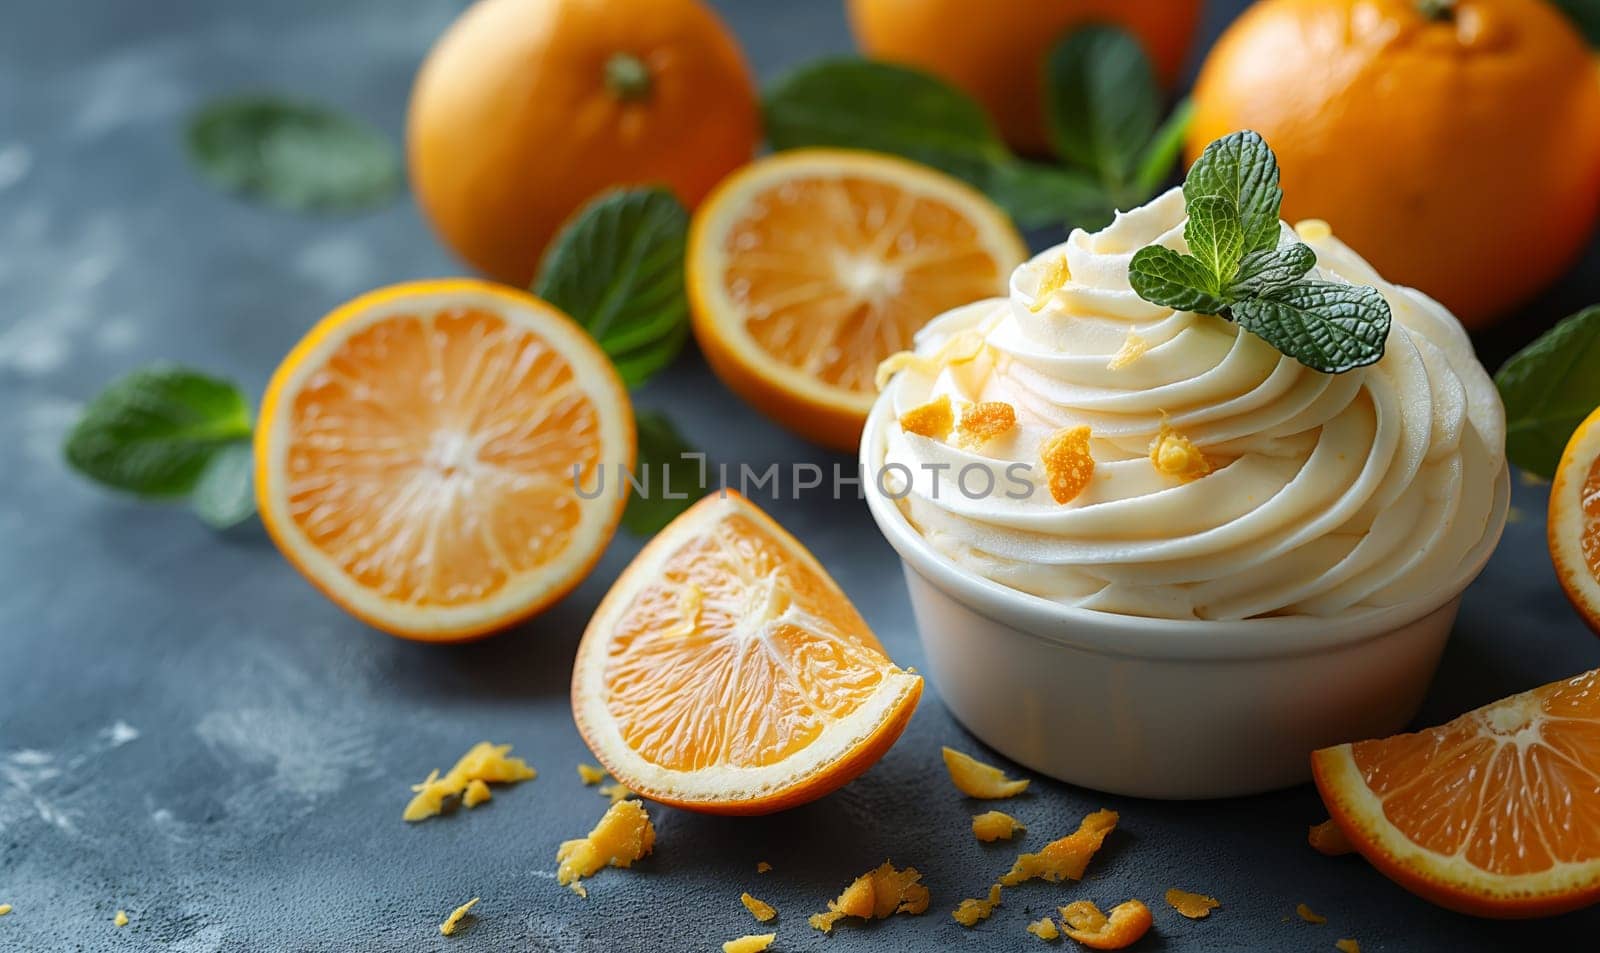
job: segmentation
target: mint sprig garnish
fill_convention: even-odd
[[[1190,255],[1157,244],[1140,249],[1130,262],[1129,283],[1142,299],[1176,310],[1215,315],[1231,320],[1308,367],[1326,373],[1340,373],[1379,361],[1393,320],[1388,303],[1375,288],[1305,279],[1316,262],[1315,252],[1302,242],[1279,246],[1282,193],[1275,154],[1258,133],[1246,130],[1211,143],[1189,172],[1183,188],[1187,214],[1184,236]]]

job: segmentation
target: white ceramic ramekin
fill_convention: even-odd
[[[1504,529],[1510,496],[1509,473],[1502,470],[1488,531],[1450,584],[1412,602],[1330,618],[1282,617],[1227,622],[1150,619],[1068,607],[1000,585],[963,569],[930,547],[873,479],[882,462],[889,401],[879,399],[867,423],[862,441],[863,486],[873,518],[902,559],[916,619],[935,685],[950,711],[982,742],[1028,768],[1063,781],[1111,793],[1163,799],[1195,799],[1245,795],[1294,785],[1310,778],[1309,752],[1322,746],[1396,733],[1413,718],[1433,677],[1466,587],[1481,571]]]

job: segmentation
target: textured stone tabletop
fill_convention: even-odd
[[[1325,816],[1310,786],[1252,799],[1186,804],[1137,802],[1042,781],[1006,808],[1027,822],[1030,848],[1102,805],[1122,811],[1123,825],[1081,886],[1034,884],[1008,892],[994,919],[964,931],[947,914],[1007,866],[1017,845],[975,843],[966,826],[977,807],[952,792],[937,756],[942,743],[986,755],[928,691],[905,737],[876,768],[835,796],[776,817],[724,820],[655,807],[658,852],[632,870],[598,874],[584,902],[553,882],[556,844],[589,829],[605,804],[573,771],[588,755],[571,722],[566,692],[573,650],[590,610],[641,542],[621,534],[588,582],[544,617],[489,642],[446,649],[378,635],[334,608],[281,560],[255,522],[218,536],[181,509],[141,506],[82,483],[60,463],[59,441],[84,400],[120,371],[162,358],[230,375],[257,395],[279,357],[324,311],[374,285],[461,270],[433,240],[409,201],[361,218],[302,218],[252,206],[207,190],[185,165],[179,133],[187,110],[218,92],[271,88],[323,99],[368,117],[398,138],[410,77],[430,41],[463,5],[457,0],[67,0],[9,6],[0,35],[0,897],[0,951],[250,951],[705,951],[756,927],[737,900],[746,888],[778,908],[779,951],[1037,950],[1022,925],[1072,898],[1150,901],[1158,925],[1140,951],[1331,951],[1336,938],[1356,937],[1368,953],[1592,948],[1600,910],[1529,924],[1483,923],[1427,906],[1353,858],[1323,859],[1305,846],[1305,826]],[[1600,642],[1577,621],[1558,590],[1542,543],[1544,489],[1517,485],[1515,523],[1466,605],[1422,719],[1432,723],[1508,693],[1600,665]],[[814,497],[769,506],[833,571],[901,665],[923,665],[898,564],[857,501]],[[765,426],[689,355],[639,396],[641,407],[666,408],[714,461],[848,463]],[[482,739],[513,743],[542,773],[479,809],[409,827],[399,821],[408,785]],[[850,44],[836,0],[724,0],[719,4],[763,76]],[[803,922],[857,874],[887,859],[922,870],[935,900],[928,914],[817,934]],[[1582,268],[1482,347],[1493,358],[1578,305],[1600,300],[1600,257],[1592,250]],[[1206,921],[1184,921],[1159,901],[1170,885],[1216,895],[1223,907]],[[444,939],[435,927],[455,905],[483,897],[464,931]],[[1211,3],[1207,41],[1241,3]],[[1301,901],[1330,919],[1315,927],[1293,917]],[[1095,725],[1061,725],[1064,739]]]

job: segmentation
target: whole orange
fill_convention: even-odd
[[[1139,39],[1165,85],[1175,81],[1190,45],[1198,19],[1200,0],[988,0],[978,5],[969,0],[848,0],[849,19],[859,47],[868,56],[913,66],[938,75],[976,98],[994,119],[1006,141],[1020,151],[1036,155],[1050,150],[1044,117],[1044,60],[1050,49],[1070,27],[1101,21],[1125,27]]]
[[[645,183],[665,184],[691,208],[728,172],[748,161],[760,136],[756,94],[751,75],[731,34],[700,0],[480,0],[465,11],[433,47],[415,80],[409,109],[407,139],[411,179],[418,202],[443,240],[474,267],[505,283],[526,287],[548,242],[575,209],[607,187]]]
[[[1420,288],[1452,309],[1470,327],[1483,327],[1548,284],[1573,263],[1593,230],[1600,204],[1600,70],[1576,30],[1545,0],[1262,0],[1231,26],[1209,54],[1194,93],[1197,108],[1186,147],[1191,162],[1210,141],[1242,128],[1260,131],[1278,155],[1286,219],[1321,218],[1390,280]]]

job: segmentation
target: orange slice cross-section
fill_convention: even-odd
[[[844,593],[802,545],[746,499],[730,492],[704,499],[663,530],[623,573],[594,615],[579,648],[572,683],[573,710],[580,731],[602,764],[627,787],[654,800],[713,813],[761,814],[809,801],[839,787],[874,763],[902,732],[921,694],[922,679],[895,667]]]
[[[635,437],[630,400],[610,363],[585,332],[551,305],[513,289],[467,279],[395,285],[357,298],[323,319],[284,359],[265,394],[256,436],[256,489],[262,519],[283,554],[336,603],[373,625],[406,638],[445,641],[484,635],[537,612],[581,582],[613,534],[626,496],[595,491],[598,468],[632,467]]]

